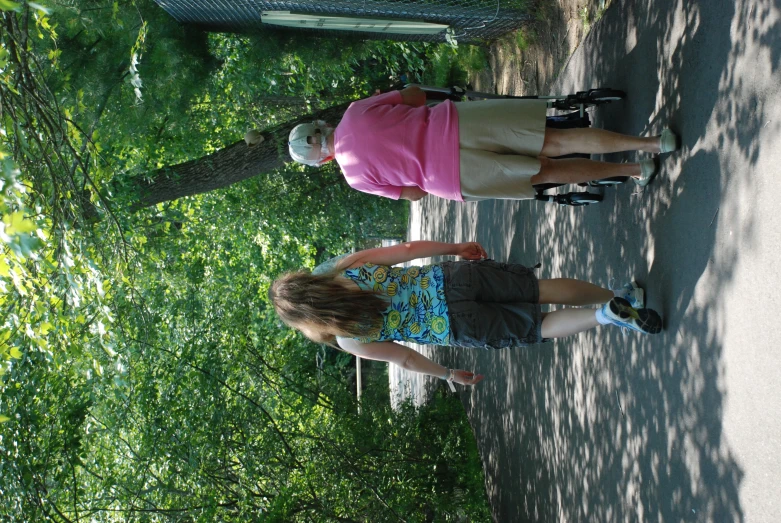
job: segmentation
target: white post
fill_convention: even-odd
[[[362,388],[361,365],[361,358],[356,355],[356,365],[357,391],[358,411],[360,414],[361,410],[361,398]]]

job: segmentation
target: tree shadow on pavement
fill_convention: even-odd
[[[723,434],[725,305],[720,297],[731,286],[742,249],[757,241],[751,234],[757,218],[744,207],[755,188],[750,173],[759,156],[757,134],[768,125],[762,82],[746,82],[744,71],[767,64],[768,76],[781,66],[781,32],[779,10],[771,0],[699,2],[668,0],[645,2],[614,2],[577,52],[559,81],[559,92],[606,85],[628,91],[629,99],[597,110],[596,126],[631,134],[649,134],[669,125],[683,137],[683,150],[662,157],[665,166],[657,181],[642,192],[630,185],[607,190],[605,202],[586,208],[564,208],[536,202],[494,201],[459,205],[428,197],[413,209],[421,215],[420,238],[481,241],[493,258],[531,265],[541,261],[540,278],[573,277],[603,285],[622,284],[634,278],[646,286],[650,305],[665,316],[665,332],[652,338],[605,327],[573,338],[524,349],[500,351],[434,350],[434,358],[488,375],[481,385],[461,392],[485,464],[487,489],[496,521],[741,521],[746,518],[738,496],[744,474]],[[716,233],[726,228],[741,241],[723,245]],[[611,155],[607,160],[620,161],[634,156]]]

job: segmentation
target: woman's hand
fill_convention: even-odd
[[[463,385],[471,386],[476,384],[483,380],[484,376],[481,374],[475,374],[471,372],[463,370],[459,370],[453,369],[453,382]]]
[[[486,252],[480,244],[476,242],[466,242],[464,243],[457,244],[457,250],[456,255],[468,260],[477,260],[486,259],[488,256]]]

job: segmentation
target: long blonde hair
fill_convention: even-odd
[[[286,324],[301,331],[314,341],[333,344],[336,336],[357,338],[364,337],[381,329],[383,321],[382,314],[387,308],[388,302],[376,293],[346,286],[336,280],[336,273],[316,275],[303,271],[285,274],[272,283],[268,293],[269,298],[279,316]]]

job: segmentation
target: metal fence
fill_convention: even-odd
[[[527,0],[309,0],[287,1],[233,0],[154,0],[179,22],[199,25],[208,30],[224,32],[250,32],[275,27],[261,22],[261,11],[290,11],[304,14],[422,21],[448,25],[459,42],[493,39],[503,34],[518,28],[531,17],[523,7]],[[446,41],[445,31],[431,35],[384,34],[380,33],[350,31],[369,39],[389,39],[423,41]],[[348,32],[310,29],[300,29],[325,34]]]

